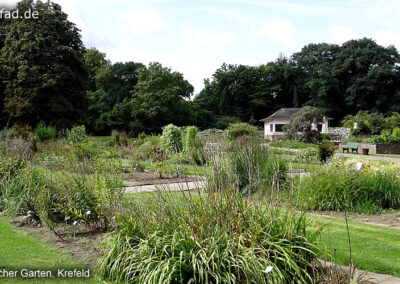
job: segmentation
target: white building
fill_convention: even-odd
[[[261,120],[264,124],[264,137],[270,140],[274,140],[282,138],[286,133],[284,130],[285,125],[289,124],[292,116],[300,110],[300,108],[282,108],[270,116],[266,118]],[[317,130],[322,133],[329,133],[329,121],[333,119],[325,116],[324,117],[323,123],[313,125],[313,129]]]

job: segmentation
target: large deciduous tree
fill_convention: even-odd
[[[78,28],[68,20],[67,14],[63,13],[60,6],[54,3],[44,3],[40,1],[24,0],[17,5],[20,13],[30,9],[39,13],[39,19],[28,19],[24,18],[7,22],[6,28],[7,36],[0,56],[2,79],[5,86],[4,97],[4,109],[11,120],[34,124],[40,121],[57,123],[61,123],[66,126],[80,120],[86,112],[87,107],[85,91],[87,87],[88,77],[83,58],[85,50]]]

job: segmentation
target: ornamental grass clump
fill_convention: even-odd
[[[395,174],[381,170],[377,171],[371,171],[370,167],[363,164],[358,164],[358,171],[356,165],[343,162],[336,162],[331,164],[324,166],[312,173],[311,177],[305,179],[300,183],[299,194],[299,204],[307,209],[325,211],[345,211],[364,213],[369,213],[378,212],[385,209],[400,209],[400,183]]]
[[[315,263],[317,250],[314,244],[316,233],[306,232],[307,221],[304,215],[291,210],[281,209],[277,205],[264,202],[256,205],[240,194],[240,185],[235,169],[228,158],[222,153],[213,157],[209,163],[210,169],[207,188],[200,189],[196,192],[176,192],[160,191],[152,195],[135,195],[117,219],[118,230],[110,234],[104,243],[104,254],[99,263],[98,272],[103,278],[121,283],[306,283],[312,283],[316,276]],[[272,271],[265,273],[266,267],[272,267]]]

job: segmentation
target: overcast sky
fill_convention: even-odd
[[[273,60],[281,53],[288,56],[298,51],[306,44],[325,42],[340,44],[350,39],[368,37],[385,46],[393,44],[400,50],[400,0],[289,0],[285,1],[271,0],[238,0],[234,1],[216,0],[141,0],[55,0],[78,26],[82,31],[83,41],[87,47],[95,47],[106,54],[112,62],[123,61],[135,61],[147,64],[152,61],[157,61],[175,71],[181,72],[190,83],[194,85],[196,94],[202,89],[204,78],[209,78],[222,63],[257,65]]]

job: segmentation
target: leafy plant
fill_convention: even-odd
[[[67,137],[67,141],[69,141],[71,143],[80,143],[84,142],[87,138],[85,126],[83,125],[79,126],[76,126],[72,128],[73,129],[67,131],[66,135]]]
[[[251,125],[247,123],[235,123],[230,125],[226,131],[226,135],[229,141],[234,142],[238,137],[245,136],[255,137],[259,136],[258,129],[254,126]]]
[[[171,152],[176,153],[181,151],[183,147],[182,142],[182,133],[180,128],[172,124],[170,124],[165,127],[164,127],[162,135],[160,141],[160,147],[163,151],[167,151]]]
[[[55,128],[51,126],[47,126],[42,122],[40,122],[35,129],[34,132],[39,141],[42,142],[49,140],[54,140],[57,136],[57,132]]]
[[[336,149],[333,143],[331,142],[324,142],[318,146],[318,153],[319,159],[321,162],[325,162],[329,159],[334,155]]]

